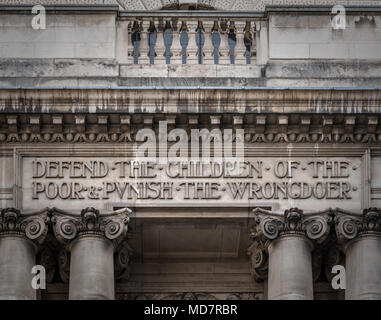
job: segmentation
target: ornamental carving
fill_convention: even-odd
[[[8,208],[1,210],[0,219],[0,235],[15,234],[23,236],[32,241],[36,244],[42,244],[44,241],[48,231],[48,221],[49,223],[48,211],[47,209],[37,212],[29,214],[23,214],[18,210],[14,208]]]
[[[354,239],[358,236],[365,234],[374,234],[381,235],[381,210],[377,208],[364,209],[362,214],[353,213],[340,209],[335,209],[335,228],[337,237],[339,242],[343,242]]]
[[[92,208],[87,208],[82,210],[80,215],[77,215],[54,208],[51,209],[54,234],[61,243],[67,244],[79,236],[88,235],[100,235],[113,242],[115,247],[123,240],[127,233],[129,219],[130,209],[126,208],[105,214],[100,214],[99,210]]]
[[[132,248],[128,245],[126,241],[123,241],[117,248],[115,251],[114,256],[114,267],[115,279],[120,282],[125,282],[129,279],[130,275],[130,260],[133,252]]]
[[[65,118],[63,114],[57,114],[49,120],[44,118],[41,114],[34,114],[24,118],[16,114],[5,114],[0,117],[0,142],[12,144],[17,143],[68,143],[72,144],[130,143],[137,142],[137,132],[142,129],[150,129],[157,133],[159,126],[159,121],[167,121],[169,133],[172,129],[183,127],[183,120],[187,123],[189,128],[197,129],[202,124],[205,129],[211,130],[217,127],[222,130],[231,128],[244,129],[244,138],[246,143],[319,143],[326,144],[339,143],[352,144],[356,143],[377,144],[381,143],[381,131],[378,117],[373,115],[349,115],[344,117],[322,114],[317,115],[313,122],[311,116],[302,116],[297,119],[285,114],[279,115],[257,115],[251,120],[241,116],[231,119],[212,113],[200,115],[196,117],[189,115],[176,116],[170,115],[137,115],[115,114],[115,119],[111,119],[107,116],[90,114],[77,116],[70,118]],[[250,105],[250,101],[246,102]]]
[[[258,208],[253,211],[255,218],[255,224],[252,236],[254,238],[260,237],[263,240],[273,240],[284,234],[299,234],[304,235],[309,239],[319,243],[323,243],[329,235],[330,229],[330,224],[332,220],[332,210],[328,210],[319,212],[306,214],[301,210],[297,208],[292,208],[285,211],[283,216],[263,209]]]
[[[299,234],[305,236],[319,246],[327,240],[330,232],[330,226],[332,219],[332,211],[328,210],[315,213],[304,214],[303,211],[297,208],[286,209],[283,215],[272,212],[259,208],[253,210],[255,218],[253,227],[250,236],[254,242],[248,249],[248,254],[250,258],[251,266],[251,272],[255,281],[259,282],[267,279],[268,273],[268,247],[271,241],[276,239],[280,236],[286,234]],[[320,250],[315,250],[312,255],[313,260],[314,280],[319,278],[322,261],[322,254]]]
[[[248,248],[247,252],[249,256],[250,260],[250,270],[253,277],[256,282],[260,282],[267,279],[268,275],[268,261],[267,244],[267,240],[264,244],[260,239],[255,237],[255,233],[252,234],[254,240],[252,245]]]

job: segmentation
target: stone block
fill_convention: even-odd
[[[209,78],[210,77],[216,77],[217,75],[216,65],[201,65],[195,64],[197,65],[169,65],[168,68],[168,77],[182,77],[186,78],[201,77]]]
[[[113,43],[96,43],[82,42],[84,43],[79,43],[75,44],[75,57],[78,58],[114,58],[115,54],[115,47]]]
[[[379,42],[363,42],[359,43],[355,43],[351,44],[349,53],[349,57],[353,59],[380,59],[381,55],[380,56],[381,48],[381,43]]]
[[[310,47],[310,58],[317,59],[317,58],[324,59],[348,59],[349,57],[349,48],[348,44],[342,43],[320,43],[316,44],[311,44]]]
[[[34,57],[43,58],[72,58],[76,57],[74,44],[70,43],[61,43],[53,42],[47,43],[41,42],[35,44],[35,53]]]
[[[35,48],[33,43],[13,42],[3,42],[1,45],[1,57],[4,58],[34,58],[35,56],[35,51],[34,53]]]
[[[135,78],[144,77],[167,77],[168,75],[168,70],[167,65],[138,65],[130,64],[128,65],[121,65],[120,68],[120,76],[124,78],[127,77],[132,78],[137,77]]]
[[[305,59],[309,58],[309,44],[292,43],[284,44],[274,43],[270,43],[270,48],[269,53],[270,59]]]

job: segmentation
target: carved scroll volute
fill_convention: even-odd
[[[266,245],[262,243],[259,239],[254,239],[253,244],[248,248],[247,252],[250,258],[250,270],[253,277],[256,282],[262,282],[268,278],[268,255]]]
[[[128,280],[130,275],[130,258],[132,254],[132,250],[130,246],[128,245],[126,241],[124,241],[119,245],[114,254],[114,267],[115,279],[119,281],[124,282]]]
[[[362,214],[358,214],[350,212],[337,208],[335,211],[335,216],[334,220],[336,233],[339,243],[344,244],[351,240],[355,239],[358,236],[368,234],[374,234],[381,235],[381,210],[376,208],[365,209]]]
[[[268,240],[274,240],[282,235],[289,234],[300,234],[305,236],[309,239],[318,243],[324,242],[328,236],[330,231],[330,225],[332,221],[332,212],[330,209],[325,211],[313,213],[304,214],[303,211],[297,208],[286,209],[283,215],[258,208],[253,211],[255,218],[256,233]]]
[[[49,223],[48,210],[46,209],[38,212],[27,214],[21,214],[20,211],[14,208],[8,208],[1,210],[0,218],[0,236],[8,234],[15,234],[23,236],[32,241],[34,244],[39,245],[43,243],[46,237],[48,230],[48,221]]]
[[[53,229],[56,237],[59,241],[65,244],[68,244],[78,236],[91,235],[100,235],[113,242],[115,247],[115,249],[125,237],[128,229],[129,215],[132,211],[127,208],[115,211],[110,213],[100,214],[98,210],[94,208],[87,208],[81,211],[80,215],[69,213],[55,208],[51,210],[52,214]]]

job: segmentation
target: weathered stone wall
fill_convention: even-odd
[[[41,58],[45,59],[64,58],[73,58],[82,59],[95,58],[112,59],[115,55],[115,13],[103,14],[48,14],[46,21],[46,30],[34,30],[31,25],[33,15],[27,14],[3,14],[0,15],[0,54],[1,58]]]
[[[300,15],[290,14],[288,15],[271,15],[269,22],[269,55],[270,59],[379,59],[381,47],[381,16],[347,16],[347,25],[345,30],[335,30],[332,28],[330,15]]]
[[[236,11],[263,11],[267,5],[277,5],[294,6],[295,4],[299,4],[303,6],[326,5],[350,5],[354,6],[358,5],[365,6],[370,6],[379,5],[381,2],[377,0],[309,0],[302,0],[298,1],[290,0],[120,0],[121,8],[128,11],[145,10],[158,10],[164,7],[180,5],[185,4],[205,6],[221,10]],[[99,5],[110,4],[117,5],[119,1],[113,0],[77,0],[73,1],[63,0],[40,0],[38,4],[49,5],[62,5],[66,4],[87,5]],[[21,5],[34,4],[34,2],[30,0],[4,0],[3,3],[9,5]]]
[[[14,160],[11,151],[4,148],[0,152],[0,208],[12,207],[13,205],[14,179],[14,175],[13,162]]]

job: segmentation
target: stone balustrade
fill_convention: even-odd
[[[256,64],[256,40],[257,34],[260,29],[260,22],[255,20],[255,16],[245,15],[231,15],[223,16],[210,14],[205,16],[200,12],[192,12],[168,13],[168,16],[163,15],[163,12],[146,14],[131,13],[123,12],[120,20],[128,22],[128,63],[141,65],[154,64],[186,64],[190,65],[199,64],[216,64],[227,65],[234,64],[239,65]]]

